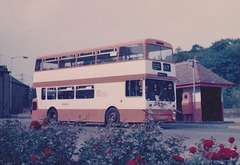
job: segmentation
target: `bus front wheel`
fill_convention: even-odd
[[[117,109],[113,107],[112,107],[108,109],[106,113],[106,124],[112,125],[113,124],[118,124],[120,121],[120,115]]]
[[[58,120],[58,116],[57,111],[55,108],[51,108],[48,110],[47,117],[49,120],[57,121]]]

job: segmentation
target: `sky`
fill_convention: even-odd
[[[10,71],[12,67],[12,75],[26,84],[31,86],[35,61],[36,57],[49,54],[114,44],[146,38],[151,38],[163,40],[172,44],[174,51],[178,46],[183,50],[190,50],[194,44],[198,44],[204,47],[208,47],[216,41],[223,39],[229,38],[233,39],[240,38],[240,0],[0,0],[0,65],[6,65]],[[29,59],[23,59],[22,56],[27,56]]]

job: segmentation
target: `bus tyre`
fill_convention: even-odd
[[[111,125],[118,124],[120,121],[120,115],[117,109],[113,107],[112,107],[108,109],[106,113],[106,124]]]
[[[55,108],[50,108],[47,114],[47,118],[50,120],[57,121],[58,120],[58,116],[57,111]]]

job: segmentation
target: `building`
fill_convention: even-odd
[[[231,88],[234,84],[224,79],[206,68],[202,65],[195,61],[194,67],[195,73],[195,101],[196,117],[196,121],[224,121],[223,106],[223,101],[222,88]],[[181,62],[176,64],[176,75],[178,80],[177,83],[177,109],[181,111],[177,117],[179,120],[188,121],[194,121],[195,119],[194,103],[193,90],[193,68],[189,67],[188,62]]]
[[[0,117],[10,117],[11,114],[18,114],[23,112],[24,108],[28,108],[29,106],[29,90],[30,92],[29,86],[26,85],[13,77],[11,78],[8,70],[6,66],[0,66]],[[12,82],[12,84],[10,87],[10,82]],[[12,100],[10,102],[10,98],[11,96]],[[11,90],[11,94],[10,96],[10,92]],[[11,107],[10,105],[11,103]]]
[[[0,66],[0,117],[9,117],[10,115],[10,89],[9,91],[10,87],[10,79],[9,72],[6,66]]]

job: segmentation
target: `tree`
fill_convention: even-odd
[[[224,105],[229,108],[236,108],[236,107],[240,108],[240,98],[239,100],[240,87],[240,39],[222,39],[222,40],[214,42],[209,48],[204,48],[202,47],[197,44],[193,45],[191,50],[189,51],[183,51],[180,46],[176,49],[175,54],[175,61],[178,62],[185,61],[188,59],[192,59],[195,55],[200,64],[201,64],[215,73],[221,77],[228,80],[229,81],[235,83],[235,87],[230,89],[224,89],[223,96],[224,94]]]

